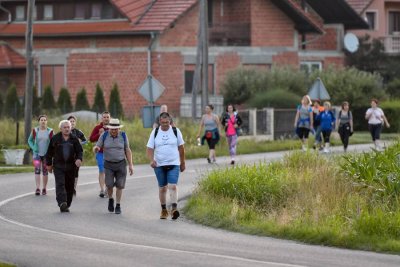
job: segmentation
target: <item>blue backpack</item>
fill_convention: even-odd
[[[126,134],[125,132],[121,132],[122,138],[123,136],[124,144],[125,149],[127,146],[127,141]],[[103,145],[104,145],[105,140],[108,135],[109,132],[107,131],[105,131],[102,137]]]

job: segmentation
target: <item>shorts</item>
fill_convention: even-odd
[[[96,152],[96,159],[98,167],[100,173],[104,173],[104,159],[103,154],[102,152],[98,152],[97,154]]]
[[[38,154],[34,154],[33,157],[33,162],[35,173],[36,174],[40,175],[42,169],[43,176],[48,176],[47,166],[46,161],[46,157],[44,156],[39,156]]]
[[[119,162],[114,162],[106,161],[104,162],[105,178],[105,183],[108,189],[109,188],[113,188],[114,186],[118,188],[119,189],[124,189],[125,187],[127,173],[126,162],[127,161],[123,160]]]
[[[369,130],[373,141],[378,140],[380,139],[380,135],[382,128],[382,124],[369,124]]]
[[[218,139],[214,139],[210,138],[212,139],[206,139],[209,149],[215,149],[215,147],[219,140]]]
[[[302,127],[298,127],[296,130],[296,132],[299,138],[301,139],[305,138],[303,139],[307,139],[309,135],[310,129]]]
[[[164,187],[168,185],[169,184],[177,184],[178,182],[179,177],[180,167],[179,165],[170,165],[168,166],[162,166],[154,168],[154,171],[156,175],[158,182],[159,188]]]

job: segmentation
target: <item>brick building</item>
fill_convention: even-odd
[[[89,104],[93,103],[96,82],[104,89],[107,104],[113,82],[118,83],[125,113],[129,117],[139,113],[142,106],[147,104],[145,99],[137,92],[150,72],[166,89],[156,103],[166,103],[174,114],[188,115],[183,103],[190,103],[191,83],[195,66],[199,7],[197,0],[36,0],[34,31],[35,83],[40,94],[46,85],[52,85],[56,99],[61,86],[68,87],[74,103],[78,91],[83,87],[87,89]],[[303,68],[323,68],[331,64],[343,66],[344,58],[342,43],[343,36],[347,30],[367,28],[366,22],[343,0],[209,0],[209,83],[210,101],[219,102],[220,85],[227,72],[240,66],[251,66],[268,69],[273,65],[290,65]],[[16,83],[19,95],[23,95],[24,90],[25,70],[23,66],[25,49],[24,42],[27,0],[1,0],[0,5],[0,57],[0,89],[3,93],[10,83]]]

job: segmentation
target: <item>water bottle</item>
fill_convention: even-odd
[[[201,141],[200,137],[198,138],[197,139],[197,145],[200,146],[201,146]]]

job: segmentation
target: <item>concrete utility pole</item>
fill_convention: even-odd
[[[207,0],[199,0],[199,23],[197,39],[197,45],[196,66],[193,79],[192,92],[192,118],[196,120],[197,99],[197,95],[201,88],[202,95],[201,100],[201,109],[208,103],[208,13]]]
[[[32,126],[32,110],[33,94],[34,72],[34,66],[32,53],[33,47],[33,13],[35,4],[35,0],[28,0],[27,18],[26,27],[26,33],[25,37],[26,47],[26,77],[25,100],[24,117],[25,125],[24,129],[25,137],[25,143],[28,140]],[[27,159],[27,154],[24,158]]]

